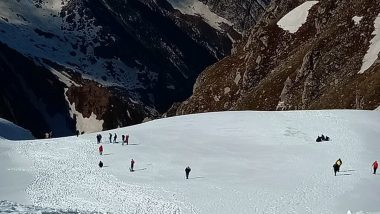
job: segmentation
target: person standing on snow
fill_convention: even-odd
[[[371,165],[373,166],[373,170],[374,170],[373,174],[377,174],[376,173],[378,166],[378,162],[376,161]]]
[[[335,174],[339,171],[339,167],[338,164],[335,163],[333,166],[335,176],[337,175]]]
[[[125,135],[122,135],[122,143],[124,143],[125,139]]]
[[[114,143],[116,143],[117,136],[115,132],[114,135]]]
[[[185,169],[186,177],[186,179],[188,179],[190,171],[191,171],[191,169],[188,165]]]
[[[134,170],[134,166],[135,162],[132,158],[131,160],[130,171],[133,172]]]
[[[102,155],[103,151],[103,147],[104,146],[100,145],[99,150],[100,155]]]
[[[101,160],[98,165],[99,165],[100,168],[104,167],[103,166],[103,162]]]
[[[338,168],[338,173],[342,164],[342,162],[340,158],[334,163],[337,164]]]
[[[111,144],[112,142],[112,135],[113,134],[109,133],[109,140]]]

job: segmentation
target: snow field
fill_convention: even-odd
[[[380,211],[380,200],[377,196],[377,190],[380,186],[379,175],[371,175],[371,165],[374,160],[379,159],[380,113],[376,111],[306,111],[302,112],[229,112],[192,115],[157,120],[131,127],[109,131],[117,134],[120,141],[122,134],[130,134],[130,145],[108,144],[108,132],[101,133],[103,137],[104,156],[99,155],[95,134],[56,139],[40,140],[13,144],[3,143],[9,147],[9,153],[15,158],[23,157],[34,165],[22,168],[35,176],[33,182],[26,186],[26,197],[30,199],[31,204],[48,208],[123,213],[345,213],[349,210],[353,213],[374,213]],[[342,158],[343,164],[338,177],[333,175],[332,165],[338,158]],[[316,143],[315,138],[322,133],[331,137],[332,142]],[[184,168],[189,165],[192,169],[189,180],[185,179]],[[135,167],[136,171],[132,173],[128,170],[132,157],[136,162]],[[101,159],[106,167],[101,169],[96,165]],[[0,200],[7,200],[6,195],[0,194]]]

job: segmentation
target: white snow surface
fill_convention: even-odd
[[[320,2],[318,1],[307,1],[302,4],[291,11],[283,17],[277,22],[277,25],[284,30],[288,31],[291,33],[296,33],[303,24],[306,23],[309,12],[309,10],[316,4]]]
[[[210,25],[212,27],[218,30],[221,30],[221,24],[223,23],[228,25],[230,26],[234,25],[231,22],[224,18],[219,16],[211,11],[210,10],[208,6],[201,2],[197,0],[168,0],[168,1],[173,7],[174,8],[180,11],[181,13],[189,15],[194,15],[202,17],[204,21]]]
[[[362,62],[362,66],[359,72],[357,73],[362,74],[372,66],[378,58],[378,54],[380,53],[380,13],[375,20],[374,23],[374,28],[375,28],[372,34],[374,36],[370,42],[370,46],[367,52],[364,57]]]
[[[18,142],[0,141],[0,174],[2,178],[0,185],[0,201],[13,201],[19,203],[52,209],[93,211],[117,213],[376,213],[380,212],[380,199],[377,194],[380,187],[380,176],[371,174],[371,163],[379,158],[380,144],[380,111],[369,111],[336,110],[332,111],[254,112],[228,112],[191,115],[161,119],[134,126],[110,131],[119,135],[130,134],[130,144],[123,146],[119,143],[109,144],[108,132],[102,132],[104,153],[101,157],[98,153],[98,145],[95,138],[97,133],[75,137]],[[343,162],[341,170],[337,176],[333,175],[332,165],[339,157]],[[316,143],[315,138],[322,133],[329,136],[332,140],[328,142]],[[184,179],[184,168],[189,165],[192,169],[189,180]],[[136,161],[134,173],[128,170],[131,157]],[[0,211],[8,210],[12,203],[1,202]],[[104,169],[97,166],[100,160],[104,162]]]
[[[3,119],[0,118],[0,139],[17,140],[27,140],[34,139],[34,138],[30,131],[18,126],[11,122],[7,120]]]
[[[361,16],[355,16],[351,19],[355,22],[355,26],[356,25],[360,24],[360,21],[364,18]]]

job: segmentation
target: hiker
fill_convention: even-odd
[[[371,165],[373,166],[373,170],[374,170],[373,174],[376,174],[376,171],[378,167],[378,162],[376,161]]]
[[[325,141],[330,141],[330,137],[326,136]]]
[[[322,139],[319,135],[316,140],[316,142],[322,142]]]
[[[133,172],[134,170],[134,166],[135,162],[132,158],[131,160],[130,171]]]
[[[109,140],[111,144],[112,142],[112,135],[113,134],[109,133]]]
[[[326,141],[326,139],[324,135],[322,133],[321,138],[321,140],[324,141]]]
[[[104,146],[100,145],[99,150],[100,155],[102,155],[103,151],[103,147]]]
[[[79,130],[76,130],[76,135],[78,138],[80,133]]]
[[[114,143],[116,143],[117,136],[115,132],[114,137]]]
[[[339,172],[339,165],[335,163],[333,166],[335,177],[336,175],[336,173]]]
[[[128,133],[125,137],[125,141],[128,146],[129,137]]]
[[[124,143],[125,139],[125,135],[122,135],[122,143]]]
[[[101,160],[98,165],[99,165],[100,168],[104,167],[103,166],[103,162]]]
[[[334,163],[337,164],[338,168],[338,173],[342,164],[342,162],[340,158]]]
[[[186,179],[188,179],[190,171],[191,171],[191,169],[188,165],[185,169],[186,177]]]
[[[101,143],[101,135],[99,134],[95,137],[97,138],[97,142],[98,144]]]

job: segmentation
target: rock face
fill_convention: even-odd
[[[264,11],[261,6],[268,1],[249,1],[245,4],[239,4],[232,1],[217,2],[213,1],[206,2],[215,13],[208,11],[200,16],[197,12],[188,14],[172,6],[173,0],[37,0],[21,1],[0,1],[0,44],[1,62],[0,75],[3,80],[0,108],[0,116],[30,130],[38,137],[51,130],[55,136],[64,136],[72,134],[77,130],[84,132],[98,131],[142,122],[146,118],[153,118],[166,111],[173,103],[183,101],[191,95],[193,85],[200,72],[210,65],[230,54],[234,42],[242,37],[236,29],[243,31],[254,24],[257,16]],[[222,24],[217,21],[213,25],[207,17],[225,20]],[[228,14],[220,8],[229,8]],[[203,4],[194,0],[189,3]],[[23,110],[26,105],[29,109]],[[235,18],[234,13],[240,17]],[[15,84],[8,83],[13,80]]]
[[[209,67],[198,77],[193,90],[193,95],[186,101],[176,107],[176,114],[183,114],[212,111],[235,110],[282,110],[305,109],[329,109],[333,108],[352,109],[376,109],[380,104],[380,66],[378,56],[378,38],[380,26],[380,1],[360,0],[322,0],[318,2],[306,13],[306,20],[296,31],[292,33],[284,27],[280,27],[278,23],[285,15],[304,2],[300,0],[276,1],[271,3],[265,15],[236,48],[236,52],[217,63]],[[362,70],[364,65],[369,63],[368,69]],[[296,17],[301,17],[303,13],[297,13]]]

